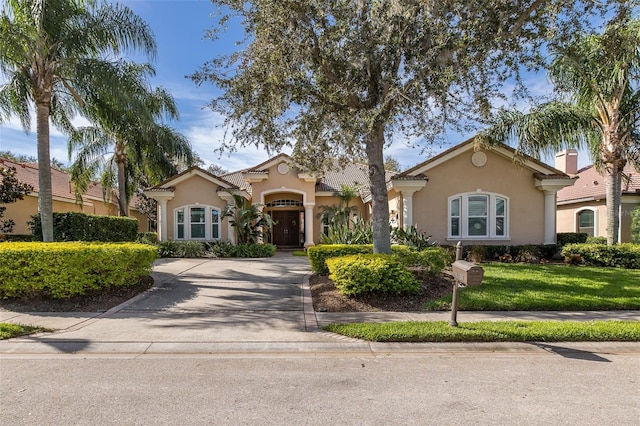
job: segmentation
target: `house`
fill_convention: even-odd
[[[579,232],[598,237],[606,237],[606,211],[605,178],[591,165],[578,170],[578,153],[574,150],[566,150],[556,154],[556,167],[569,175],[574,176],[577,180],[575,185],[563,189],[558,192],[557,218],[558,222],[558,232]],[[623,171],[620,216],[620,226],[618,238],[619,242],[631,242],[631,214],[634,209],[640,206],[640,173],[631,164],[627,164]]]
[[[109,203],[105,203],[103,199],[103,191],[100,183],[94,183],[89,186],[81,204],[77,203],[75,196],[75,188],[68,173],[51,167],[52,194],[53,198],[53,212],[81,212],[99,215],[118,215],[118,208],[116,199]],[[3,219],[13,219],[16,224],[13,234],[30,234],[31,230],[27,224],[33,215],[38,214],[38,163],[19,163],[6,159],[0,158],[0,167],[14,167],[16,171],[16,178],[21,182],[29,184],[35,189],[22,199],[14,203],[4,205],[6,209]],[[136,209],[132,200],[130,215],[139,220],[139,230],[148,231],[148,219]]]
[[[461,240],[465,244],[503,244],[508,245],[554,243],[556,234],[556,194],[560,189],[572,185],[575,179],[560,171],[532,158],[526,158],[518,164],[514,163],[515,150],[506,146],[478,150],[470,139],[404,172],[387,176],[391,226],[407,227],[413,225],[428,233],[441,244],[451,244]],[[157,200],[159,208],[159,235],[161,240],[234,240],[233,231],[228,222],[219,218],[226,205],[233,202],[231,194],[239,194],[271,215],[276,223],[271,231],[271,242],[279,246],[300,247],[320,243],[324,225],[318,219],[323,207],[338,204],[338,198],[333,195],[344,184],[360,187],[360,197],[354,203],[365,220],[371,216],[371,196],[369,192],[367,167],[360,164],[348,164],[317,176],[298,170],[286,154],[280,154],[254,167],[220,176],[215,176],[197,167],[193,167],[145,191],[146,195]]]

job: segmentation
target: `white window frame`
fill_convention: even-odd
[[[461,239],[468,240],[509,240],[509,230],[510,226],[509,209],[510,202],[509,197],[502,194],[486,192],[472,192],[457,194],[448,198],[447,213],[447,239],[452,240],[457,240]],[[487,233],[484,235],[469,235],[469,197],[479,196],[486,197],[488,201],[487,212]],[[504,215],[497,215],[496,204],[499,199],[504,200]],[[458,223],[459,235],[452,235],[452,218],[458,218]],[[459,216],[452,216],[452,202],[457,199],[459,203]],[[498,218],[503,218],[503,230],[504,235],[498,235],[497,225],[496,223]]]
[[[591,211],[593,214],[593,237],[598,237],[598,209],[590,207],[583,207],[576,211],[574,217],[575,227],[574,225],[575,232],[580,233],[580,228],[579,217],[582,212],[587,211]]]
[[[205,241],[220,240],[222,228],[221,225],[222,220],[221,218],[222,210],[216,206],[197,204],[179,206],[174,209],[174,239],[180,241],[194,240],[199,241]],[[191,238],[191,208],[204,208],[204,212],[205,222],[204,221],[205,234],[205,238]],[[218,216],[217,229],[218,237],[214,238],[213,236],[214,232],[213,229],[216,224],[213,221],[213,211],[218,211]],[[178,235],[178,225],[184,225],[184,237],[179,239]],[[178,223],[178,211],[183,211],[184,222]]]

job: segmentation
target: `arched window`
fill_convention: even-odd
[[[581,233],[585,233],[589,236],[595,236],[595,211],[591,210],[582,210],[577,213],[577,232]]]
[[[190,206],[183,206],[175,209],[175,231],[174,235],[176,240],[215,240],[220,238],[220,209],[212,206],[194,205]]]
[[[448,238],[484,239],[508,239],[509,235],[508,228],[508,198],[499,194],[487,193],[469,193],[465,194],[459,194],[449,198],[449,208]]]

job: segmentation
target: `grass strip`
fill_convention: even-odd
[[[17,337],[31,334],[39,332],[51,331],[42,327],[41,327],[9,323],[0,323],[0,340],[3,340]]]
[[[416,321],[402,322],[335,324],[324,327],[324,330],[350,337],[376,342],[608,342],[612,341],[627,342],[640,342],[640,321],[609,321],[488,321],[460,323],[458,327],[452,327],[445,321],[423,322]]]
[[[640,270],[632,270],[617,268],[588,267],[561,265],[544,265],[490,263],[481,265],[485,271],[482,286],[463,288],[459,293],[458,309],[481,311],[489,310],[496,311],[522,310],[526,311],[563,310],[623,310],[640,309]],[[423,304],[423,310],[450,310],[451,295]]]

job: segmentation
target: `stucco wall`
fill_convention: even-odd
[[[544,242],[544,194],[534,187],[533,172],[523,167],[514,165],[512,161],[491,151],[486,151],[487,163],[482,167],[476,167],[470,162],[473,151],[469,150],[434,167],[425,172],[428,178],[427,186],[413,195],[413,222],[430,235],[441,244],[453,244],[460,238],[448,239],[448,198],[457,194],[476,192],[499,194],[508,197],[508,239],[496,240],[462,240],[466,244],[507,244],[511,245],[528,244],[539,244]]]
[[[30,234],[32,230],[27,226],[27,222],[31,220],[31,216],[37,214],[38,210],[38,200],[37,196],[25,196],[23,200],[20,200],[14,203],[4,205],[6,209],[3,219],[13,219],[16,224],[13,234]],[[88,214],[103,215],[117,215],[117,208],[114,204],[107,205],[101,200],[93,200],[86,199],[82,206],[76,204],[74,200],[62,201],[58,199],[53,199],[53,212],[83,212]],[[136,211],[132,210],[129,215],[139,220],[139,231],[147,231],[147,218]]]
[[[593,210],[595,213],[594,236],[606,237],[606,209],[605,200],[565,205],[561,205],[557,207],[557,233],[572,232],[578,232],[577,213],[583,210]]]
[[[318,196],[316,199],[316,204],[314,208],[314,227],[313,240],[315,244],[319,244],[321,241],[322,224],[319,216],[322,212],[322,206],[329,206],[338,205],[340,201],[339,197],[327,196]],[[365,221],[369,219],[368,209],[362,201],[361,197],[359,196],[351,200],[350,205],[356,207],[359,213]]]
[[[194,175],[189,178],[175,185],[174,199],[167,201],[167,235],[168,239],[176,239],[175,230],[175,210],[181,207],[198,205],[203,206],[211,206],[223,211],[227,203],[217,195],[218,185],[198,175]],[[221,221],[220,231],[222,240],[226,240],[229,238],[228,227],[228,222],[226,219]]]

